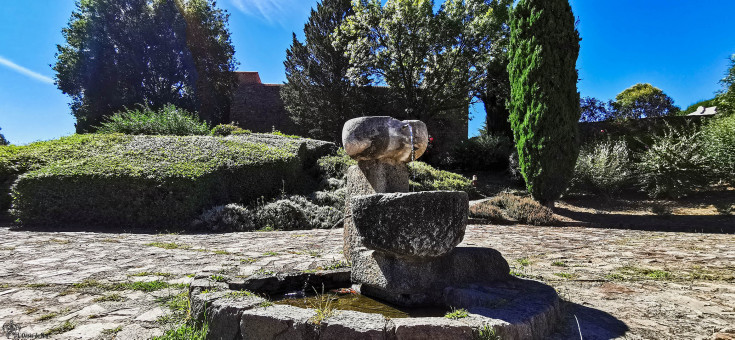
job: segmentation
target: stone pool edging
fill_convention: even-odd
[[[466,318],[450,319],[442,317],[387,318],[382,315],[345,310],[338,310],[334,315],[315,324],[312,318],[318,313],[315,309],[273,304],[257,294],[246,294],[239,290],[246,286],[265,284],[286,287],[290,285],[289,281],[303,279],[305,273],[288,273],[257,277],[246,280],[228,280],[231,282],[216,282],[204,276],[196,278],[190,287],[191,317],[209,323],[208,339],[303,339],[307,340],[326,339],[419,339],[428,338],[440,340],[467,339],[477,339],[480,329],[494,329],[496,335],[503,339],[542,339],[554,330],[560,316],[559,298],[554,289],[537,281],[516,279],[497,287],[481,287],[447,288],[445,299],[455,301],[454,307],[467,309],[469,314]],[[349,268],[308,274],[313,282],[326,282],[336,286],[346,277],[349,283]]]

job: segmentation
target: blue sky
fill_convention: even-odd
[[[619,0],[615,1],[571,0],[573,10],[580,21],[579,28],[582,38],[578,67],[580,72],[579,90],[583,96],[592,96],[606,100],[635,83],[647,82],[662,89],[674,99],[677,105],[685,107],[702,99],[711,98],[720,87],[718,82],[728,67],[727,57],[735,52],[735,29],[731,22],[735,7],[735,0],[680,1],[662,0]],[[5,1],[0,12],[0,130],[12,143],[23,144],[38,140],[46,140],[73,133],[74,129],[67,98],[52,83],[54,74],[49,65],[54,63],[55,44],[64,43],[60,30],[65,26],[74,7],[74,0],[25,0],[21,1]],[[291,42],[291,32],[300,32],[315,1],[299,0],[219,0],[217,4],[231,13],[230,26],[240,71],[259,71],[264,82],[281,84],[285,79],[283,64],[285,53]],[[475,110],[470,126],[470,134],[474,134],[484,121],[484,112]]]

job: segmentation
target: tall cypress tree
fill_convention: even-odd
[[[511,85],[510,118],[519,158],[520,169],[529,191],[536,200],[545,205],[552,206],[566,188],[572,175],[579,151],[577,123],[580,117],[580,98],[577,88],[578,75],[575,64],[579,54],[579,35],[575,27],[575,18],[568,0],[520,0],[513,12],[511,19],[510,60],[508,68]]]

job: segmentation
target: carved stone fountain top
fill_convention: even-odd
[[[412,141],[413,143],[413,158],[417,159],[424,153],[428,145],[428,132],[425,124],[417,120],[408,120],[402,121],[386,116],[372,116],[356,118],[348,121],[343,128],[342,139],[345,151],[350,157],[359,161],[374,160],[407,163],[412,160]]]

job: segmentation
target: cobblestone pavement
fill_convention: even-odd
[[[342,230],[208,234],[173,234],[15,231],[0,226],[0,321],[8,331],[11,320],[17,334],[52,334],[50,338],[69,339],[115,338],[120,339],[144,339],[160,334],[175,322],[178,311],[182,310],[180,295],[193,274],[247,276],[259,271],[298,271],[326,266],[341,261]],[[471,225],[462,245],[496,248],[503,253],[516,275],[542,280],[555,287],[566,301],[567,316],[554,338],[578,338],[575,315],[584,338],[712,339],[716,333],[734,333],[735,315],[735,235],[722,234],[674,233],[591,228]]]

